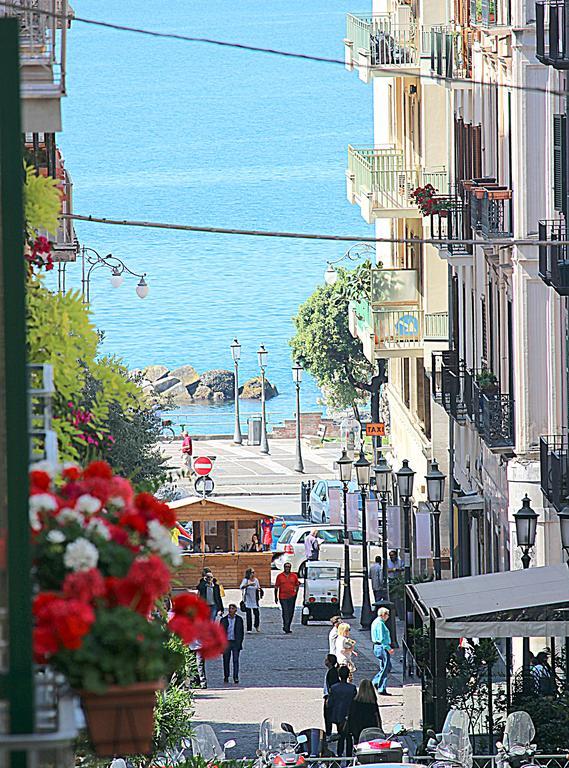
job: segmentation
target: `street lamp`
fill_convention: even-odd
[[[139,298],[143,299],[149,294],[149,287],[145,279],[146,273],[139,274],[129,269],[122,260],[110,254],[102,256],[94,249],[89,247],[83,246],[81,250],[82,254],[82,300],[84,304],[90,304],[90,281],[92,272],[97,269],[104,268],[110,270],[111,274],[110,281],[113,288],[117,288],[121,286],[124,280],[124,272],[140,278],[136,288],[136,292]]]
[[[324,275],[324,280],[327,285],[334,285],[337,281],[339,275],[333,264],[337,264],[347,259],[353,262],[363,259],[368,259],[373,262],[375,261],[376,253],[374,245],[364,242],[352,245],[342,256],[335,260],[327,262],[327,268]]]
[[[235,418],[233,442],[238,445],[242,445],[242,436],[240,427],[239,408],[239,391],[238,370],[239,362],[241,355],[241,346],[236,337],[231,345],[231,352],[234,363],[234,388],[235,410]]]
[[[569,556],[569,506],[565,505],[558,513],[560,528],[561,539],[562,547],[565,553]]]
[[[329,285],[333,285],[337,282],[338,274],[333,264],[329,263],[326,270],[324,276],[325,283]]]
[[[261,436],[261,453],[269,454],[269,450],[267,434],[266,417],[265,377],[265,372],[268,354],[263,344],[261,344],[257,353],[258,355],[258,360],[261,373],[261,407],[262,411]]]
[[[351,479],[353,462],[344,447],[341,457],[337,461],[339,473],[339,478],[343,487],[343,505],[344,527],[344,568],[343,591],[341,609],[341,616],[344,618],[353,618],[354,614],[353,603],[351,592],[350,557],[347,523],[347,503],[348,485]]]
[[[427,486],[427,498],[432,508],[432,514],[434,525],[434,568],[436,580],[441,580],[441,552],[440,529],[440,505],[444,499],[444,493],[446,477],[444,473],[440,471],[436,459],[433,459],[430,463],[430,468],[425,478]]]
[[[408,460],[404,459],[400,470],[396,473],[398,486],[398,492],[403,507],[404,517],[404,580],[406,584],[411,583],[411,559],[410,536],[410,518],[411,506],[410,502],[413,492],[413,485],[415,472],[410,468]]]
[[[302,377],[303,368],[297,361],[292,368],[293,378],[296,388],[296,457],[294,470],[300,473],[304,473],[304,466],[302,458],[301,445],[301,428],[300,405],[300,388]]]
[[[384,599],[389,601],[388,566],[387,560],[388,556],[387,523],[387,508],[390,482],[391,482],[392,471],[385,458],[386,457],[380,456],[374,470],[377,491],[380,495],[382,515],[382,553],[383,563],[382,576]]]
[[[526,493],[522,500],[522,507],[513,515],[515,523],[517,543],[522,550],[522,555],[521,559],[523,568],[528,570],[531,558],[530,559],[529,551],[535,544],[538,516],[530,505],[530,500]],[[524,692],[528,692],[530,685],[530,678],[529,660],[530,646],[528,637],[523,637],[522,654],[522,684]]]
[[[366,504],[366,492],[370,484],[371,464],[367,459],[361,447],[359,459],[354,463],[354,468],[356,472],[356,476],[361,495],[362,511],[362,558],[363,574],[362,605],[360,621],[362,628],[368,628],[371,624],[374,618],[370,602],[369,585],[368,556],[367,527]]]

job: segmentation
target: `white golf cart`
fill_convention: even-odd
[[[328,620],[339,612],[340,596],[340,579],[341,569],[339,564],[331,561],[307,561],[306,566],[304,583],[303,604],[301,619],[302,625],[307,625],[309,620],[324,621]]]

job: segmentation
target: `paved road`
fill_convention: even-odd
[[[207,663],[208,689],[195,691],[195,720],[210,723],[214,728],[221,743],[233,737],[238,745],[231,752],[232,757],[253,756],[257,746],[259,724],[265,717],[273,717],[276,723],[288,721],[297,729],[322,726],[322,685],[324,674],[323,659],[328,650],[327,639],[329,628],[325,623],[314,623],[304,628],[300,623],[300,607],[296,612],[292,635],[283,635],[280,611],[274,604],[272,592],[267,591],[262,604],[260,633],[246,634],[241,660],[240,685],[224,685],[221,659]],[[418,690],[413,686],[402,687],[400,654],[394,656],[394,673],[390,688],[394,695],[380,700],[383,724],[387,727],[402,721],[409,727],[419,727]],[[358,643],[356,683],[365,677],[370,678],[375,674],[376,666],[368,633],[359,631],[358,620],[352,620],[353,634]],[[239,591],[228,589],[225,603],[239,601]]]

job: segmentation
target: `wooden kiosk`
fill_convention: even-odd
[[[261,540],[261,521],[265,518],[273,516],[233,505],[225,504],[209,499],[188,498],[168,503],[170,507],[175,512],[178,522],[183,524],[189,522],[193,524],[194,552],[183,556],[183,564],[177,572],[177,576],[186,588],[195,589],[204,567],[209,567],[218,581],[228,588],[238,588],[248,567],[253,568],[262,587],[266,589],[271,586],[271,568],[272,552],[248,552],[252,537],[256,533]]]

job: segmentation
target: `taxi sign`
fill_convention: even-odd
[[[381,423],[366,423],[366,436],[385,437],[385,424],[380,422]]]

